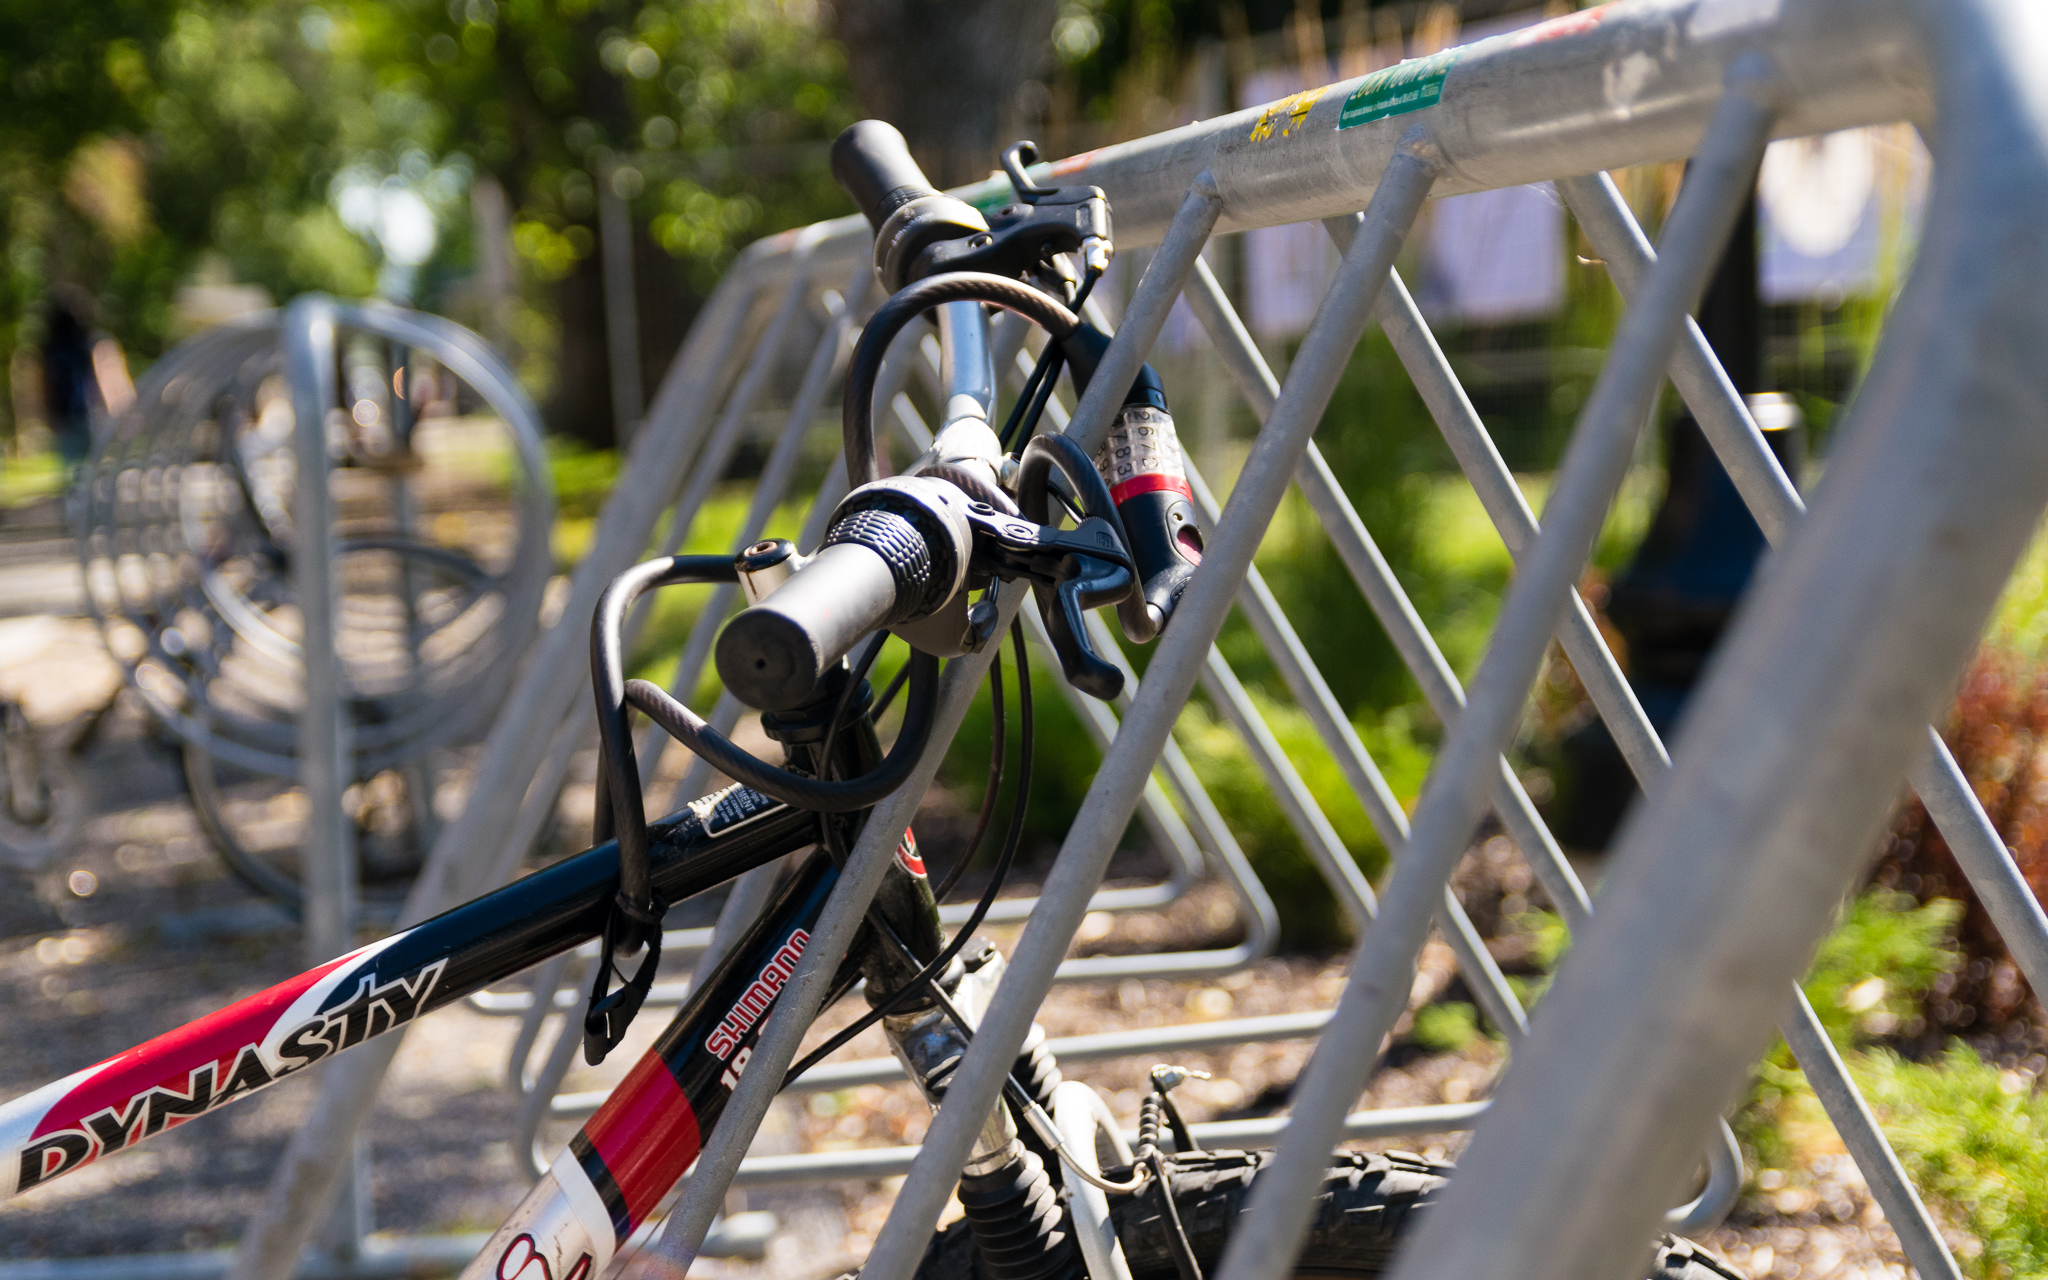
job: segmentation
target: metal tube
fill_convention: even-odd
[[[601,277],[616,442],[622,450],[629,445],[637,429],[643,405],[632,230],[628,205],[613,187],[616,166],[608,165],[597,175]]]
[[[563,1016],[547,1057],[529,1089],[525,1090],[515,1122],[511,1148],[512,1157],[529,1183],[536,1182],[548,1172],[553,1156],[541,1149],[539,1138],[541,1125],[550,1115],[552,1101],[583,1043],[582,1026],[578,1006],[572,1006]],[[570,990],[574,991],[588,973],[590,958],[575,955]],[[544,1006],[536,1004],[536,1010],[544,1010]]]
[[[1927,1277],[1957,1274],[1944,1242],[1836,1053],[1818,1050],[1827,1038],[1801,994],[1784,1020],[1786,1036],[1816,1092],[1836,1101],[1826,1109],[1909,1255]],[[1687,319],[1670,365],[1710,412],[1697,415],[1722,456],[1736,459],[1730,471],[1762,525],[1784,537],[1804,507],[1694,321]],[[1439,417],[1509,547],[1518,557],[1534,536],[1534,519],[1411,301],[1405,308],[1382,319],[1418,380],[1431,379],[1430,403],[1445,406]],[[1616,282],[1628,297],[1636,292],[1654,256],[1612,184],[1574,178],[1561,185],[1575,209],[1586,208],[1589,234],[1597,246],[1616,249]],[[1602,710],[1624,755],[1646,791],[1669,770],[1669,758],[1658,735],[1631,696],[1614,716]],[[1590,651],[1593,669],[1619,671],[1590,619],[1568,615],[1565,641],[1576,626],[1579,648]],[[1576,668],[1582,669],[1577,652],[1567,648]]]
[[[1838,1133],[1844,1140],[1899,1238],[1902,1250],[1922,1280],[1961,1276],[1956,1261],[1892,1148],[1882,1139],[1882,1131],[1802,989],[1793,984],[1791,1010],[1778,1020],[1779,1029]],[[1857,1140],[1866,1133],[1879,1135],[1876,1144]]]
[[[868,1280],[905,1280],[913,1270],[988,1111],[1071,939],[1121,830],[1196,678],[1306,442],[1321,416],[1366,322],[1369,307],[1435,176],[1431,162],[1405,151],[1390,166],[1373,198],[1366,229],[1344,261],[1289,374],[1289,390],[1253,447],[1221,524],[1155,653],[1140,691],[1118,734],[1122,748],[1105,761],[1078,812],[1008,969],[875,1245],[864,1273]],[[1175,232],[1154,256],[1127,319],[1090,388],[1127,385],[1159,328],[1149,313],[1167,310],[1152,277],[1170,273],[1171,292],[1177,295],[1199,252],[1215,213],[1211,210],[1177,219]],[[1075,414],[1070,433],[1101,435],[1086,403]],[[1207,207],[1212,199],[1200,188],[1189,193],[1188,206]]]
[[[303,858],[305,945],[308,964],[318,964],[351,949],[356,911],[356,874],[353,824],[343,809],[343,793],[352,780],[345,671],[335,645],[340,605],[334,539],[336,512],[330,485],[328,421],[336,403],[336,306],[323,295],[309,293],[287,307],[282,335],[294,417],[294,454],[296,462],[294,588],[302,619],[301,651],[306,696],[298,725],[300,776],[309,812]]]
[[[1062,1063],[1074,1063],[1316,1037],[1329,1019],[1329,1011],[1322,1010],[1049,1039],[1045,1046]],[[907,1080],[901,1064],[894,1057],[822,1063],[788,1085],[787,1093],[831,1092],[863,1085],[899,1083]],[[551,1114],[557,1118],[577,1118],[594,1113],[609,1094],[608,1089],[559,1095]]]
[[[1314,443],[1310,441],[1295,479],[1351,576],[1440,720],[1451,724],[1465,706],[1462,687]],[[1221,360],[1253,410],[1263,421],[1279,397],[1279,384],[1205,262],[1198,262],[1185,295]],[[1590,900],[1522,787],[1509,762],[1502,757],[1492,802],[1498,815],[1569,925],[1576,927],[1590,911]]]
[[[719,285],[671,369],[647,419],[658,428],[643,431],[607,505],[592,547],[573,575],[563,618],[588,618],[606,584],[644,549],[663,502],[695,449],[752,292],[756,266],[768,253],[750,249]],[[400,924],[416,922],[477,894],[495,869],[495,846],[507,813],[515,810],[550,744],[533,726],[562,723],[587,679],[586,630],[575,624],[551,628],[541,639],[493,727],[462,815],[444,827],[401,912]],[[244,1233],[231,1274],[235,1280],[286,1280],[334,1188],[336,1175],[403,1036],[395,1031],[328,1065],[308,1121],[294,1133],[260,1211]]]
[[[1101,1095],[1087,1085],[1066,1080],[1054,1089],[1053,1118],[1065,1142],[1061,1159],[1073,1162],[1089,1176],[1101,1173],[1097,1149],[1098,1130],[1108,1133],[1123,1149],[1118,1154],[1127,1163],[1132,1156]],[[1105,1193],[1099,1188],[1078,1178],[1068,1194],[1076,1235],[1090,1280],[1131,1280],[1131,1274],[1113,1222]]]
[[[1381,324],[1514,558],[1519,560],[1537,538],[1536,520],[1399,275],[1394,270],[1376,308]],[[1557,638],[1632,769],[1646,787],[1669,768],[1669,756],[1574,586]],[[1501,756],[1493,803],[1512,830],[1527,837],[1524,857],[1570,927],[1577,928],[1590,916],[1591,906],[1582,884],[1529,801],[1505,756]],[[1672,1211],[1672,1229],[1702,1230],[1719,1222],[1739,1192],[1742,1179],[1738,1146],[1724,1123],[1722,1140],[1709,1147],[1709,1185],[1697,1199]],[[1350,219],[1331,219],[1324,223],[1340,246],[1349,240]],[[1463,696],[1446,667],[1441,680],[1446,693],[1462,708]],[[1331,478],[1322,502],[1351,508]],[[1882,1135],[1860,1135],[1851,1145],[1882,1144]]]
[[[1407,817],[1255,565],[1249,568],[1237,602],[1304,713],[1309,717],[1367,813],[1390,857],[1398,858],[1408,836]],[[1217,650],[1213,649],[1204,685],[1244,736],[1303,842],[1323,865],[1333,856],[1315,852],[1324,839],[1342,865],[1324,868],[1340,898],[1361,934],[1375,909],[1370,888],[1277,743]],[[1440,930],[1485,1012],[1512,1044],[1528,1031],[1526,1013],[1455,896],[1447,889],[1436,913]],[[1192,460],[1185,463],[1197,511],[1207,528],[1214,529],[1220,507]]]
[[[1206,655],[1198,679],[1205,692],[1245,745],[1255,764],[1259,767],[1291,827],[1328,884],[1352,926],[1362,933],[1372,920],[1379,906],[1373,890],[1255,707],[1241,683],[1213,644]]]
[[[784,293],[720,417],[690,469],[682,493],[675,502],[662,544],[662,554],[673,554],[682,548],[702,507],[723,475],[755,404],[768,383],[782,353],[783,342],[809,291],[809,274],[803,250],[799,249],[798,267],[785,286]]]
[[[904,830],[914,815],[1000,646],[993,644],[949,662],[942,675],[938,710],[929,744],[908,782],[872,810],[800,963],[782,992],[719,1125],[708,1136],[693,1173],[648,1257],[655,1274],[682,1275],[696,1256],[733,1176],[816,1015],[836,969],[851,944]],[[1006,628],[1024,597],[1014,592],[1000,602],[999,623]]]
[[[1278,938],[1279,919],[1270,898],[1202,783],[1169,733],[1159,754],[1160,771],[1203,837],[1217,872],[1238,898],[1247,936],[1238,946],[1222,950],[1172,953],[1166,956],[1096,957],[1064,960],[1056,972],[1056,980],[1144,976],[1186,976],[1199,973],[1218,973],[1240,968],[1270,953]],[[1091,611],[1084,620],[1097,651],[1121,670],[1126,678],[1118,709],[1127,716],[1140,682],[1100,614]]]
[[[1202,873],[1202,857],[1194,835],[1169,802],[1156,777],[1149,781],[1140,813],[1156,843],[1170,856],[1172,868],[1166,881],[1156,885],[1132,889],[1098,891],[1091,902],[1094,910],[1111,911],[1155,909],[1176,900]],[[1061,679],[1055,682],[1100,752],[1110,751],[1118,728],[1117,714],[1107,705],[1078,691]],[[1000,918],[1011,921],[1026,919],[1034,899],[1004,899],[993,907],[987,919],[998,920],[998,909],[1008,908]],[[1040,651],[1052,651],[1041,617],[1032,609],[1023,611],[1029,638]],[[973,908],[968,908],[951,924],[964,921]],[[1118,698],[1122,704],[1128,692]]]
[[[1173,218],[1173,222],[1139,282],[1116,335],[1072,413],[1071,421],[1063,430],[1091,458],[1100,450],[1125,394],[1150,351],[1223,208],[1206,174],[1195,177]]]
[[[338,307],[322,294],[298,298],[286,309],[282,336],[294,414],[295,501],[294,592],[303,623],[299,644],[304,676],[304,701],[298,724],[300,780],[307,802],[308,821],[302,856],[306,960],[316,965],[352,949],[357,913],[357,860],[354,823],[344,808],[344,795],[353,778],[354,760],[346,672],[336,645],[341,603],[335,541],[337,511],[331,487],[328,429],[336,398]],[[351,1259],[370,1225],[366,1191],[367,1153],[360,1135],[340,1153],[347,1177],[335,1176],[339,1192],[317,1229],[325,1253]]]
[[[557,1040],[538,1080],[523,1102],[511,1146],[533,1182],[545,1175],[553,1161],[553,1153],[543,1150],[537,1137],[543,1120],[563,1115],[557,1104],[557,1091],[583,1040],[580,1021],[572,1010],[563,1020]],[[734,881],[708,944],[698,956],[688,982],[680,985],[677,1002],[705,979],[750,923],[765,909],[788,862],[786,857],[745,872]],[[576,967],[575,986],[587,969],[587,962]]]
[[[1612,904],[1579,941],[1459,1183],[1412,1249],[1403,1277],[1483,1274],[1512,1247],[1517,1275],[1619,1277],[1656,1196],[1681,1176],[1677,1151],[1735,1091],[1842,893],[1865,862],[1901,778],[1926,748],[1925,731],[1978,642],[1981,624],[2038,520],[2048,482],[2048,444],[2031,427],[2048,408],[2039,350],[2048,333],[2038,285],[2048,259],[2030,224],[2048,189],[2038,94],[2027,88],[2040,46],[2039,14],[2027,4],[1978,1],[1918,6],[1918,45],[1939,68],[1942,166],[1915,264],[1810,515],[1794,540],[1770,560],[1692,701],[1671,776],[1626,825],[1603,898]],[[1598,1133],[1579,1131],[1598,1091]],[[1540,1167],[1547,1188],[1514,1185]],[[1684,901],[1683,921],[1653,905]],[[1591,1037],[1618,1030],[1626,1040],[1606,1045]],[[1569,1186],[1568,1208],[1550,1195]]]
[[[2048,993],[2048,918],[1937,730],[1929,727],[1929,755],[1912,768],[1911,781],[2034,991]],[[1671,367],[1672,378],[1758,522],[1774,545],[1786,538],[1804,514],[1804,502],[1761,435],[1744,402],[1713,357],[1696,325],[1691,322]],[[1655,254],[1609,178],[1604,174],[1558,180],[1557,187],[1625,295],[1632,294]]]
[[[977,418],[986,423],[992,415],[996,397],[996,371],[986,315],[980,303],[971,301],[947,303],[937,309],[939,342],[943,356],[939,372],[944,402],[940,416],[941,429],[962,418]]]
[[[1378,1059],[1381,1043],[1401,1011],[1432,908],[1462,853],[1498,776],[1498,760],[1519,721],[1530,687],[1624,472],[1682,321],[1700,292],[1746,194],[1775,112],[1764,67],[1733,77],[1672,214],[1665,237],[1671,246],[1621,327],[1561,465],[1542,534],[1510,586],[1466,708],[1450,728],[1419,802],[1406,855],[1394,867],[1382,920],[1366,935],[1354,958],[1337,1014],[1294,1091],[1291,1122],[1224,1253],[1221,1280],[1271,1280],[1287,1271],[1300,1248],[1330,1143]]]
[[[1446,195],[1545,181],[1561,173],[1590,173],[1695,152],[1731,62],[1753,48],[1770,47],[1796,66],[1800,93],[1774,125],[1774,137],[1797,137],[1901,119],[1928,122],[1934,116],[1922,52],[1900,19],[1904,2],[1874,7],[1863,0],[1785,0],[1751,9],[1672,0],[1605,10],[1598,23],[1505,34],[1461,47],[1440,80],[1440,95],[1424,118],[1446,174],[1437,194]],[[1374,86],[1356,77],[1309,90],[1305,97],[1223,114],[1179,128],[1068,157],[1047,167],[1061,182],[1100,185],[1114,206],[1118,246],[1126,251],[1161,242],[1190,183],[1207,170],[1226,209],[1216,230],[1226,232],[1343,215],[1364,205],[1411,122],[1403,112],[1338,127],[1353,92]],[[868,251],[872,235],[863,217],[849,216],[824,225],[835,261]],[[1008,181],[1000,175],[952,191],[970,203],[1009,200]]]
[[[1381,297],[1377,318],[1512,555],[1519,562],[1536,541],[1537,521],[1397,273]],[[1633,691],[1574,585],[1556,638],[1641,784],[1661,774],[1669,762]]]

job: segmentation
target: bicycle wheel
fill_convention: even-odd
[[[1387,1269],[1417,1210],[1438,1197],[1455,1167],[1406,1153],[1337,1153],[1332,1155],[1307,1244],[1293,1274],[1296,1280],[1343,1280],[1379,1276]],[[1243,1211],[1257,1175],[1272,1154],[1268,1151],[1216,1151],[1174,1156],[1175,1205],[1195,1256],[1208,1274],[1220,1259],[1229,1229]],[[1111,1213],[1134,1280],[1178,1280],[1164,1224],[1149,1191],[1111,1199]],[[936,1236],[916,1272],[916,1280],[1004,1280],[988,1271],[975,1248],[967,1221],[957,1221]],[[1743,1274],[1694,1243],[1666,1235],[1658,1241],[1648,1280],[1744,1280]],[[1123,1179],[1128,1170],[1105,1170],[1110,1177]]]
[[[229,870],[250,887],[297,915],[303,910],[301,854],[306,836],[307,810],[303,792],[293,780],[272,777],[218,761],[197,745],[182,747],[182,766],[190,799],[200,824]],[[364,905],[376,915],[394,911],[426,857],[428,840],[420,831],[423,804],[421,788],[435,782],[433,764],[425,760],[396,765],[348,788],[343,804],[355,828],[359,891]]]

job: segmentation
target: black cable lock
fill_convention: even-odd
[[[636,755],[627,714],[623,662],[625,612],[645,591],[669,585],[737,582],[737,569],[731,558],[719,556],[675,556],[639,564],[615,579],[601,596],[592,621],[591,660],[600,742],[594,821],[594,841],[616,840],[619,864],[618,883],[601,935],[601,952],[584,1021],[584,1056],[588,1064],[598,1065],[620,1043],[650,990],[659,965],[665,902],[652,890],[649,833]],[[644,953],[631,978],[619,972],[616,957],[644,948]],[[624,980],[618,990],[609,990],[615,973]]]

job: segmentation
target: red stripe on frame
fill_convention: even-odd
[[[617,1184],[636,1228],[648,1219],[664,1195],[680,1178],[701,1149],[697,1119],[688,1099],[659,1053],[651,1050],[643,1056],[585,1127],[584,1133]]]
[[[1192,501],[1190,484],[1183,478],[1160,473],[1145,473],[1111,487],[1111,495],[1114,502],[1120,504],[1131,498],[1145,493],[1162,490],[1175,492]]]
[[[191,1071],[208,1062],[216,1064],[216,1083],[220,1085],[243,1047],[262,1042],[297,998],[338,966],[362,960],[350,953],[110,1058],[93,1069],[94,1075],[45,1114],[34,1133],[36,1137],[78,1125],[86,1117],[108,1107],[123,1111],[133,1098],[159,1085],[181,1092],[186,1089]]]

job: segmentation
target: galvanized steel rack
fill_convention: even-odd
[[[1099,885],[1122,826],[1146,800],[1178,713],[1199,681],[1245,738],[1344,906],[1364,924],[1376,904],[1211,643],[1229,610],[1242,608],[1396,855],[1391,878],[1220,1275],[1245,1280],[1286,1271],[1329,1146],[1370,1117],[1349,1119],[1433,922],[1457,949],[1516,1057],[1453,1186],[1400,1275],[1621,1276],[1692,1172],[1776,1019],[1921,1275],[1955,1276],[1955,1263],[1794,983],[1904,778],[1909,776],[2037,991],[2048,989],[2048,923],[1929,721],[1938,715],[2048,494],[2044,380],[2048,115],[2048,15],[2026,0],[1628,0],[1259,107],[1055,163],[1043,172],[1109,192],[1122,248],[1156,245],[1109,354],[1064,429],[1092,454],[1176,299],[1184,296],[1263,427],[1226,502],[1197,489],[1208,532],[1205,560],[1133,699],[1013,953],[1008,974],[920,1150],[741,1162],[815,1009],[892,850],[986,672],[988,652],[948,667],[933,748],[904,790],[879,805],[797,974],[665,1229],[669,1254],[694,1257],[732,1180],[909,1171],[864,1273],[873,1280],[908,1277]],[[1770,139],[1904,120],[1921,126],[1936,158],[1934,191],[1916,263],[1810,516],[1688,315]],[[1393,267],[1402,240],[1428,197],[1553,181],[1630,304],[1538,524]],[[672,504],[665,545],[677,545],[730,456],[819,282],[842,282],[761,487],[779,492],[867,301],[866,225],[851,218],[786,233],[750,248],[715,293],[654,402],[564,614],[586,618],[603,584],[643,552]],[[1673,765],[1573,589],[1665,378],[1689,406],[1777,552],[1714,663]],[[1310,439],[1356,342],[1375,319],[1385,330],[1518,565],[1471,689],[1462,690]],[[1289,485],[1298,485],[1448,730],[1412,822],[1404,817],[1251,566],[1253,554]],[[531,843],[581,731],[581,628],[547,633],[489,745],[468,810],[439,843],[407,916],[415,919],[502,879]],[[1651,799],[1625,828],[1597,914],[1503,758],[1551,639],[1556,637]],[[1513,838],[1579,941],[1533,1027],[1466,938],[1445,881],[1489,808]],[[1199,255],[1214,234],[1323,219],[1344,259],[1283,383],[1273,376]],[[237,1262],[238,1276],[285,1275],[396,1044],[389,1037],[338,1062]],[[1654,250],[1602,171],[1689,155],[1692,171]],[[1227,846],[1168,757],[1167,778],[1195,841],[1227,869]],[[710,610],[677,675],[687,692],[724,604]],[[851,1083],[881,1069],[849,1063],[817,1074]],[[917,370],[900,351],[883,402]],[[775,501],[762,496],[747,520],[753,538]],[[995,199],[993,182],[956,194]]]

